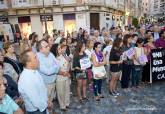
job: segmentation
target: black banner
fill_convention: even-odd
[[[8,17],[6,16],[0,16],[0,22],[8,22]]]
[[[30,16],[20,16],[22,17],[18,17],[18,23],[30,23],[31,21],[31,20]]]
[[[151,69],[152,77],[152,81],[156,81],[165,80],[165,48],[160,48],[162,49],[156,49],[152,50],[151,57]]]

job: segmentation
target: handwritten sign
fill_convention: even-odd
[[[162,49],[156,49],[152,50],[151,55],[151,77],[152,81],[154,81],[165,80],[165,48],[160,48]]]
[[[126,56],[130,59],[134,56],[132,55],[135,55],[135,51],[134,48],[131,48],[125,52]]]
[[[145,55],[141,55],[139,58],[139,62],[143,64],[147,62],[148,62],[147,56]]]
[[[91,67],[91,62],[89,58],[87,57],[83,57],[85,58],[80,59],[80,65],[81,69],[86,69],[90,67]]]

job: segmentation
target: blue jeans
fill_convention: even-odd
[[[122,74],[121,83],[121,87],[124,88],[128,88],[129,86],[129,81],[132,74],[133,65],[131,65],[123,63]]]
[[[28,112],[25,114],[46,114],[46,110],[42,112],[41,113],[38,109],[37,111],[32,112]]]
[[[98,80],[94,79],[93,78],[93,82],[94,94],[96,96],[98,96],[98,94],[101,94],[102,80],[103,79],[96,79]]]
[[[133,69],[132,80],[132,86],[138,86],[141,78],[143,67],[140,65],[134,65]]]

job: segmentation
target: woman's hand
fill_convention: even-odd
[[[69,72],[66,72],[66,76],[70,78],[71,76]]]
[[[123,60],[121,60],[117,62],[119,63],[117,64],[122,64],[123,62]]]
[[[13,113],[16,114],[23,114],[25,113],[21,110],[23,109],[18,108],[20,109],[18,109]]]
[[[51,100],[47,100],[49,101],[46,103],[48,103],[48,107],[47,107],[50,111],[53,107],[53,104]]]

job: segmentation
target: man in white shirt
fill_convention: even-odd
[[[20,93],[23,98],[25,105],[25,109],[26,107],[27,114],[46,114],[46,109],[50,106],[52,106],[52,104],[48,99],[46,86],[45,85],[42,77],[38,71],[37,71],[39,64],[39,62],[37,58],[35,53],[30,50],[24,51],[21,57],[21,61],[24,67],[24,69],[20,76],[18,83],[18,89]]]

